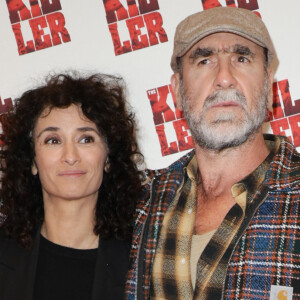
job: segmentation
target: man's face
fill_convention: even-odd
[[[252,42],[240,36],[230,33],[216,33],[202,39],[187,52],[182,59],[182,77],[177,73],[173,75],[172,82],[176,96],[178,108],[183,110],[193,136],[196,143],[202,147],[217,151],[242,144],[255,132],[260,128],[265,118],[272,77],[270,72],[265,66],[263,48]]]

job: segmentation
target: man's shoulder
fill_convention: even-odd
[[[184,171],[186,167],[194,155],[194,151],[190,151],[179,159],[174,162],[166,168],[158,169],[149,169],[145,170],[145,173],[143,187],[143,194],[137,206],[137,210],[143,211],[147,205],[149,207],[150,194],[154,187],[155,184],[155,194],[160,193],[163,189],[167,193],[170,191],[176,192],[177,187],[179,186],[182,180],[184,175]]]
[[[270,168],[266,176],[269,182],[269,184],[280,189],[285,188],[298,188],[300,181],[300,155],[297,151],[295,147],[292,143],[287,137],[274,135],[266,135],[266,140],[272,141],[275,147],[273,160],[270,165]]]
[[[166,168],[158,169],[147,169],[146,171],[146,175],[150,178],[165,176],[170,176],[170,174],[174,173],[183,172],[184,169],[188,164],[194,155],[195,154],[194,150],[192,150],[177,160],[167,167]]]

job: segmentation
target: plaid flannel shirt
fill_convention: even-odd
[[[205,299],[269,299],[271,285],[293,286],[294,290],[293,295],[294,299],[300,299],[300,229],[299,212],[300,192],[299,188],[300,176],[300,157],[294,147],[286,138],[272,135],[266,135],[266,139],[273,143],[271,154],[263,164],[268,166],[262,183],[257,180],[257,176],[253,173],[240,182],[247,191],[247,199],[246,214],[242,224],[223,255],[218,267],[223,275],[222,283],[215,291],[212,279],[205,290]],[[149,299],[152,267],[163,219],[169,205],[175,197],[177,190],[184,179],[186,167],[194,153],[189,153],[165,170],[155,171],[150,171],[151,182],[146,186],[144,202],[140,203],[138,207],[130,260],[130,269],[127,276],[126,291],[128,299]],[[204,259],[209,252],[207,246],[200,258]]]
[[[178,300],[195,299],[216,299],[221,297],[224,278],[226,274],[227,264],[226,257],[224,262],[224,254],[238,230],[244,218],[247,192],[243,184],[239,183],[235,184],[232,188],[233,197],[235,198],[236,204],[228,213],[217,230],[214,234],[200,257],[197,264],[196,287],[194,291],[192,286],[190,268],[190,255],[192,238],[196,213],[197,193],[196,195],[197,183],[196,177],[198,167],[196,158],[194,155],[187,167],[186,175],[174,199],[169,206],[164,218],[156,251],[151,278],[151,298],[156,299],[174,299]],[[267,159],[255,172],[254,178],[257,183],[262,182],[269,163]],[[271,152],[269,157],[273,157]]]

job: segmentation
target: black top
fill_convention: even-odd
[[[130,244],[113,238],[106,240],[100,239],[99,246],[97,250],[96,261],[94,264],[94,272],[85,264],[89,264],[89,257],[79,268],[75,267],[76,271],[81,270],[83,264],[85,265],[85,272],[91,274],[87,280],[83,279],[85,282],[81,280],[72,283],[73,275],[59,274],[67,271],[65,267],[53,274],[45,274],[45,263],[49,265],[47,268],[52,264],[49,262],[45,262],[40,253],[40,247],[44,248],[43,243],[40,239],[40,230],[37,230],[34,239],[34,244],[32,250],[26,250],[18,244],[14,239],[10,239],[5,236],[2,229],[0,227],[0,300],[31,300],[36,299],[43,293],[42,289],[55,290],[59,293],[64,292],[62,288],[52,288],[52,284],[42,279],[47,277],[48,280],[55,280],[52,275],[60,276],[59,285],[62,281],[65,291],[68,284],[72,284],[73,291],[78,289],[83,290],[85,289],[84,285],[89,285],[90,295],[90,300],[99,300],[104,299],[115,300],[124,299],[124,290],[126,273],[128,269]],[[80,264],[81,259],[75,253],[65,260],[68,261],[73,257]],[[73,295],[69,298],[54,295],[51,299],[75,299]],[[58,256],[66,254],[64,250],[71,250],[67,248],[58,252]],[[53,244],[47,246],[42,252],[50,248],[58,246]],[[51,256],[56,254],[51,252],[45,255]],[[56,261],[54,266],[60,265]],[[86,300],[85,296],[80,298]],[[44,298],[38,298],[39,300]]]
[[[34,290],[34,300],[74,300],[91,299],[91,295],[97,254],[97,249],[83,250],[65,247],[52,243],[40,235],[40,245]]]

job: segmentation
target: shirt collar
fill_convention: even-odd
[[[255,193],[264,180],[267,172],[273,159],[278,147],[277,142],[265,139],[266,144],[270,152],[264,161],[251,173],[246,177],[240,181],[234,184],[231,189],[232,195],[238,201],[240,195],[245,192],[247,192],[247,203],[252,201]],[[198,166],[196,156],[194,153],[192,157],[186,168],[187,175],[191,181],[197,181]],[[241,206],[242,203],[237,202]]]

